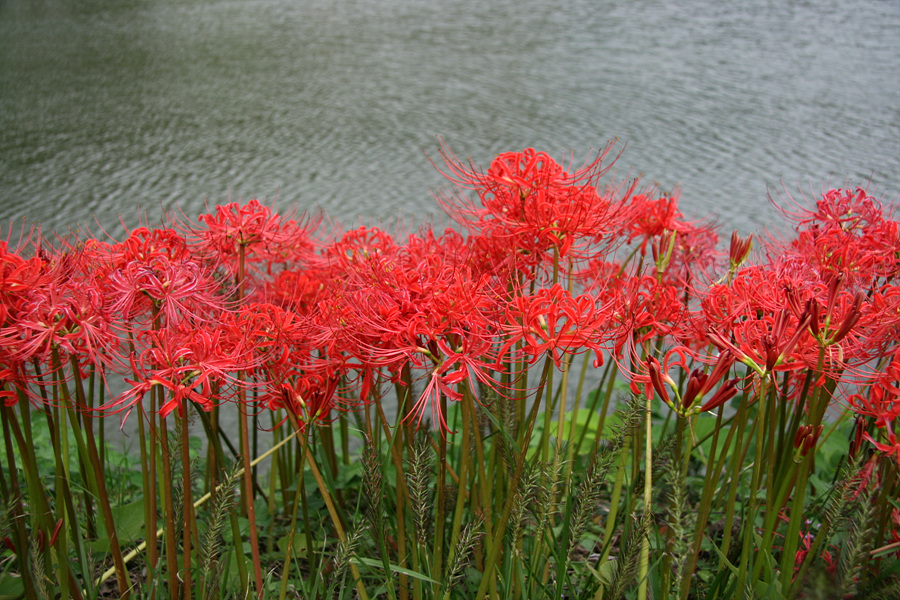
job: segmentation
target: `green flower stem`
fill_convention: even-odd
[[[86,445],[85,451],[78,417],[71,402],[71,397],[64,379],[60,385],[62,393],[63,406],[67,410],[70,423],[74,432],[80,457],[88,456],[91,468],[86,470],[87,478],[97,496],[110,544],[110,549],[115,567],[120,597],[126,600],[130,597],[131,583],[130,578],[125,568],[105,481],[104,472],[100,460],[93,429],[93,422],[91,418],[84,419],[84,430]],[[81,406],[87,405],[81,379],[76,376],[74,382],[77,403]],[[51,353],[54,364],[61,364],[58,351],[55,347]],[[77,358],[72,355],[71,362],[74,374],[79,372]]]
[[[13,500],[12,520],[15,524],[15,544],[19,552],[17,558],[21,573],[26,597],[30,600],[37,600],[37,593],[34,586],[32,569],[30,567],[29,539],[25,530],[25,514],[18,482],[17,471],[14,452],[11,440],[11,423],[15,421],[15,416],[11,408],[7,406],[5,402],[0,402],[0,421],[3,427],[8,472],[10,477],[10,490]],[[20,394],[19,402],[23,401]]]
[[[603,552],[600,560],[597,564],[605,564],[611,551],[613,535],[615,531],[619,507],[624,483],[625,473],[628,466],[628,459],[630,452],[632,440],[635,435],[631,432],[627,432],[620,453],[620,459],[616,475],[610,500],[610,508],[607,517],[603,541]]]
[[[583,359],[574,399],[574,404],[572,412],[573,417],[570,423],[569,429],[566,460],[567,462],[567,468],[564,480],[568,481],[571,477],[574,466],[574,459],[576,452],[580,447],[582,437],[578,436],[577,430],[579,409],[583,388],[590,359],[590,353],[586,352]]]
[[[68,551],[67,536],[64,532],[69,528],[64,525],[73,525],[73,537],[77,545],[80,541],[78,534],[77,519],[73,510],[69,510],[72,505],[70,493],[68,464],[64,466],[62,453],[60,449],[60,438],[67,435],[65,427],[65,414],[57,404],[45,412],[48,428],[51,438],[51,443],[54,449],[56,501],[57,510],[62,511],[64,526],[59,537],[57,550],[58,556],[67,557]],[[68,560],[59,560],[57,563],[59,572],[57,582],[60,588],[60,597],[64,599],[69,598],[70,591],[69,586],[70,573]],[[79,551],[79,558],[83,556]]]
[[[603,398],[603,403],[599,415],[599,420],[595,432],[595,439],[592,454],[596,455],[599,450],[600,443],[603,437],[604,426],[608,411],[616,378],[615,373],[619,370],[612,368],[616,361],[610,360],[606,372],[604,376],[609,376],[606,389]],[[586,435],[587,427],[583,435]]]
[[[151,457],[148,450],[145,414],[141,410],[138,416],[138,440],[141,464],[142,489],[144,500],[144,521],[148,544],[147,562],[150,569],[156,569],[158,564],[158,551],[155,533],[157,515],[155,477],[154,473],[155,459],[151,461]],[[150,597],[156,597],[154,592]]]
[[[229,517],[239,578],[243,597],[248,597],[249,581],[249,575],[243,550],[242,541],[238,519],[235,511],[229,511]],[[223,467],[227,464],[222,447],[221,439],[216,430],[216,413],[209,414],[197,405],[193,404],[205,431],[217,463]],[[224,484],[217,484],[215,488],[211,489],[208,493],[195,503],[195,509],[201,504],[214,495]],[[278,443],[274,445],[270,452],[274,452],[283,446],[288,440],[293,439],[295,433],[287,436]],[[156,540],[163,530],[151,532],[154,545]],[[153,420],[151,419],[151,433],[153,426]],[[266,452],[262,457],[269,456]],[[242,475],[242,470],[237,475]]]
[[[495,542],[491,548],[475,598],[482,599],[495,579],[494,570],[497,565],[503,544],[501,542],[509,520],[516,497],[515,492],[524,470],[528,447],[534,428],[547,380],[552,360],[548,356],[545,360],[542,374],[533,405],[529,415],[517,456],[516,469],[510,483],[510,487],[504,505],[503,511],[492,532],[492,538]]]
[[[782,584],[786,586],[789,582],[789,573],[793,573],[793,563],[799,540],[799,533],[800,525],[804,518],[804,507],[808,476],[813,471],[815,452],[810,452],[808,457],[803,461],[795,491],[790,517],[788,531],[785,536],[782,560]],[[809,408],[809,414],[814,431],[821,422],[827,402],[820,402],[822,386],[816,386],[810,399]],[[824,348],[820,348],[816,371],[810,375],[814,378],[817,373],[821,373],[824,366]],[[791,567],[784,571],[786,565]]]
[[[572,358],[571,354],[566,354],[563,358],[561,367],[562,371],[560,386],[560,392],[558,402],[557,430],[556,435],[556,455],[558,460],[561,460],[562,447],[565,428],[565,417],[567,410],[567,393],[570,369],[570,365]],[[573,422],[578,421],[573,414]],[[562,490],[565,491],[565,484]]]
[[[436,581],[441,581],[444,539],[446,495],[447,459],[447,442],[446,437],[443,433],[439,436],[438,461],[438,470],[436,486],[436,501],[435,526],[432,555],[432,570],[431,577]],[[446,397],[441,393],[440,400],[441,405],[440,409],[442,414],[446,414]],[[464,487],[464,481],[458,483],[460,488]],[[434,596],[438,595],[437,588]]]
[[[162,483],[165,526],[165,557],[167,566],[169,582],[169,592],[173,600],[178,600],[180,588],[178,576],[176,528],[171,481],[173,482],[168,435],[166,420],[160,416],[158,430],[160,434],[163,478]]]
[[[448,567],[453,564],[458,550],[456,542],[459,537],[459,533],[462,527],[463,514],[467,499],[466,487],[468,482],[468,471],[470,460],[470,451],[474,406],[470,394],[464,392],[462,402],[462,439],[460,448],[459,484],[457,488],[457,496],[450,536],[451,543],[447,563]],[[449,579],[435,579],[444,583],[440,586],[449,594]],[[439,594],[439,586],[435,585],[434,592],[436,598]]]
[[[242,370],[237,372],[238,384],[239,430],[241,448],[240,453],[243,463],[244,475],[244,484],[242,490],[242,497],[249,524],[251,552],[254,570],[254,576],[257,592],[257,597],[261,598],[264,591],[263,586],[254,501],[254,481],[250,464],[250,457],[248,419],[246,391],[244,383],[246,373]],[[237,291],[237,301],[242,302],[245,297],[245,271],[246,243],[242,240],[237,246],[238,253],[235,280]]]
[[[180,424],[181,439],[180,448],[181,452],[183,497],[182,509],[183,513],[182,544],[182,554],[183,564],[182,577],[185,600],[190,600],[192,593],[192,586],[191,567],[192,563],[191,550],[192,534],[195,528],[193,520],[193,505],[191,489],[192,485],[191,476],[191,464],[189,452],[189,430],[186,418],[186,407],[180,407],[179,412],[185,411]]]
[[[296,531],[296,527],[301,495],[299,488],[298,492],[294,494],[292,505],[290,527],[288,541],[284,556],[284,566],[281,575],[281,583],[279,593],[279,600],[285,600],[289,578],[289,574],[292,557],[293,545]],[[300,481],[302,484],[302,477]]]
[[[336,532],[341,542],[347,544],[347,537],[333,501],[321,473],[309,448],[305,436],[300,436],[301,447],[307,463],[320,491],[322,495]],[[355,564],[351,561],[350,568],[356,584],[356,588],[360,598],[363,600],[368,600],[368,596],[358,569]],[[301,431],[301,427],[294,416],[289,413],[290,419],[295,430]]]
[[[737,431],[734,450],[732,454],[730,480],[728,492],[724,501],[725,509],[723,539],[720,546],[721,557],[718,569],[720,573],[725,567],[725,558],[729,553],[732,534],[732,529],[731,525],[734,521],[737,492],[744,460],[749,448],[751,440],[748,434],[745,445],[740,442],[745,438],[746,425],[749,419],[748,412],[748,398],[746,392],[739,405],[736,417],[737,425]]]
[[[681,581],[681,587],[678,598],[687,599],[689,592],[693,573],[697,563],[702,546],[702,542],[712,508],[712,497],[724,467],[736,430],[734,426],[730,426],[719,457],[718,442],[723,426],[723,415],[724,411],[720,409],[717,414],[707,465],[712,464],[713,468],[707,470],[699,505],[697,523],[695,528],[692,549],[686,561],[684,575]]]
[[[254,572],[254,576],[257,592],[257,597],[261,597],[264,591],[262,580],[261,564],[259,550],[259,544],[254,501],[254,484],[250,462],[248,414],[244,389],[242,385],[239,390],[238,404],[239,408],[239,425],[241,452],[241,457],[243,464],[243,491],[244,505],[249,523],[250,543]]]
[[[593,394],[585,423],[580,435],[577,436],[577,441],[573,448],[573,455],[579,455],[590,428],[591,417],[598,412],[597,409],[602,396],[601,391],[604,385],[608,383],[607,378],[611,371],[611,367],[614,361],[609,361],[604,369],[600,380]],[[588,353],[585,356],[585,366],[586,368],[590,357]],[[577,418],[575,423],[572,427],[572,431],[577,431]],[[574,434],[569,439],[575,439]],[[598,447],[594,447],[595,454]]]
[[[769,384],[769,377],[762,378],[760,391],[757,402],[758,406],[754,424],[756,428],[756,435],[755,456],[752,468],[751,483],[748,493],[749,506],[743,524],[743,546],[736,587],[737,593],[742,593],[751,569],[752,542],[755,531],[755,521],[759,503],[758,496],[765,467],[763,463],[763,454],[766,441],[766,433],[765,420],[768,408]]]
[[[487,467],[485,463],[484,443],[481,428],[476,426],[474,430],[475,434],[475,441],[477,476],[481,495],[479,508],[485,523],[491,523],[493,512],[492,500],[494,496],[493,491],[493,484],[495,480],[494,473],[496,469],[496,463]],[[490,554],[494,541],[489,527],[485,527],[485,531],[482,537],[485,550]],[[476,560],[480,563],[482,558],[477,554],[480,550],[476,548]],[[477,424],[477,415],[473,412],[473,422]],[[472,406],[474,407],[474,400]]]
[[[793,460],[787,472],[782,474],[781,481],[773,502],[767,506],[767,511],[764,521],[761,551],[770,551],[774,531],[778,524],[778,518],[781,513],[781,509],[787,500],[798,472],[798,465]],[[797,513],[796,498],[795,494],[795,504],[790,513],[790,520],[786,539],[790,537],[794,531],[799,532],[799,523],[803,520],[802,509]],[[799,469],[799,477],[796,482],[798,491],[801,485],[806,486],[807,467],[810,461],[810,457],[805,457]],[[760,576],[764,562],[760,560],[755,563],[752,575],[754,581]],[[782,557],[782,573],[784,573],[784,560],[788,556],[785,552]],[[792,572],[792,568],[787,571]]]
[[[649,394],[646,398],[645,423],[645,458],[644,491],[643,497],[645,518],[649,520],[652,516],[652,455],[653,451],[652,444],[652,404]],[[650,540],[648,534],[642,537],[638,579],[639,583],[637,596],[639,600],[646,600],[648,596],[648,584]]]
[[[289,434],[276,445],[252,461],[251,465],[255,466],[279,450],[286,444],[297,436],[299,431],[295,430]],[[225,484],[225,482],[218,484],[216,489],[208,492],[196,500],[193,504],[195,510],[211,499]],[[132,560],[147,548],[147,541],[145,540],[125,556],[124,560],[126,564]],[[98,586],[105,582],[116,573],[114,569],[108,569],[97,581]],[[164,528],[157,529],[157,537],[164,533]],[[242,471],[238,470],[235,476],[242,476]],[[221,447],[216,451],[221,455]]]

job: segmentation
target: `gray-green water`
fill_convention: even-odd
[[[440,216],[430,194],[443,183],[425,156],[436,156],[438,134],[458,153],[484,163],[498,152],[536,146],[559,158],[574,150],[577,163],[614,136],[628,144],[615,172],[620,177],[639,173],[667,188],[682,184],[684,211],[693,216],[715,215],[726,227],[749,231],[776,222],[766,198],[766,185],[820,191],[824,184],[866,183],[890,200],[900,192],[900,2],[867,0],[701,2],[504,0],[478,3],[455,0],[264,0],[0,0],[0,225],[24,215],[56,230],[93,219],[114,229],[120,216],[133,227],[142,208],[153,218],[178,205],[191,217],[229,197],[277,199],[277,207],[320,208],[346,225],[397,220],[417,224]]]

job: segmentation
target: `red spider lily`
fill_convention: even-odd
[[[668,374],[667,370],[664,372],[658,360],[654,356],[649,356],[646,361],[650,381],[653,389],[659,395],[661,400],[667,404],[673,406],[665,387],[664,382],[670,384],[673,388],[677,385]],[[647,395],[652,398],[652,394],[648,393]]]
[[[216,206],[214,214],[201,215],[199,219],[207,228],[191,230],[191,234],[199,240],[197,244],[201,252],[208,252],[224,266],[233,270],[237,268],[239,252],[243,252],[245,262],[285,262],[307,254],[311,249],[310,233],[318,226],[319,218],[297,220],[280,216],[255,198],[242,205],[238,202],[231,202],[223,206]]]
[[[584,269],[574,273],[575,280],[582,283],[586,293],[597,293],[601,291],[615,290],[621,293],[628,277],[625,273],[625,265],[617,262],[612,262],[602,259],[592,259]]]
[[[811,315],[806,314],[796,321],[788,309],[783,309],[771,317],[766,316],[762,318],[743,321],[735,325],[731,330],[732,339],[716,331],[709,330],[708,337],[720,350],[727,350],[733,354],[737,360],[750,367],[763,378],[776,371],[792,370],[804,366],[798,359],[797,347],[804,338],[809,338],[808,326]]]
[[[693,287],[695,281],[707,279],[711,279],[710,275],[721,257],[716,249],[718,241],[718,235],[717,228],[710,224],[698,224],[686,227],[676,235],[672,256],[664,275],[668,280],[689,290]]]
[[[900,435],[891,432],[889,427],[885,434],[885,441],[888,443],[881,443],[875,440],[872,436],[867,433],[863,433],[863,437],[873,444],[877,450],[887,457],[894,457],[897,462],[898,468],[900,468]]]
[[[228,400],[232,391],[240,384],[236,376],[237,372],[248,368],[248,362],[245,355],[221,329],[197,327],[186,329],[172,327],[158,330],[143,330],[136,341],[144,348],[131,355],[130,359],[135,380],[126,380],[132,387],[100,408],[111,413],[129,412],[154,385],[161,386],[169,391],[168,399],[159,407],[159,415],[164,418],[176,409],[183,416],[187,400],[195,402],[203,409],[209,411],[212,407]]]
[[[334,405],[334,397],[340,380],[339,376],[329,375],[319,372],[314,372],[296,378],[294,383],[282,383],[279,387],[278,392],[269,395],[265,402],[272,411],[283,407],[297,418],[299,426],[304,427],[310,423],[327,421]]]
[[[640,239],[640,255],[645,257],[647,245],[651,246],[659,278],[665,276],[670,283],[689,286],[699,273],[708,273],[718,259],[715,249],[719,236],[713,225],[686,221],[677,207],[681,191],[677,189],[670,195],[656,198],[658,191],[654,189],[632,197],[629,209],[630,220],[623,229],[628,244]]]
[[[70,356],[79,366],[94,365],[101,371],[112,363],[121,343],[111,325],[113,318],[102,292],[92,274],[93,263],[79,250],[69,250],[64,245],[62,249],[36,248],[37,258],[22,263],[14,272],[23,273],[22,267],[30,264],[32,279],[30,285],[24,285],[24,280],[12,281],[7,277],[5,294],[7,302],[6,321],[0,328],[0,356],[18,375],[19,388],[32,396],[24,382],[28,380],[43,385],[52,385],[71,375],[82,376],[81,372],[68,374]],[[35,368],[35,377],[27,375],[26,363]],[[51,358],[54,351],[58,352],[57,358]],[[10,294],[12,286],[16,294]]]
[[[150,264],[158,257],[162,257],[170,261],[182,261],[190,258],[190,253],[186,239],[173,229],[140,227],[130,231],[128,237],[117,246],[108,247],[107,252],[111,253],[113,268],[121,268],[131,262]]]
[[[131,261],[109,274],[109,292],[114,297],[110,309],[127,321],[137,320],[135,327],[150,326],[151,321],[158,319],[167,324],[175,324],[184,319],[200,322],[226,310],[227,302],[221,283],[210,269],[192,258],[174,261],[158,254],[148,262]]]
[[[869,417],[874,417],[876,428],[886,428],[894,421],[900,417],[900,387],[898,383],[900,379],[900,349],[895,349],[891,360],[887,367],[882,372],[877,374],[864,393],[857,393],[850,396],[849,403],[856,414]]]
[[[253,365],[265,369],[269,369],[286,364],[296,365],[298,361],[297,349],[301,346],[308,346],[310,326],[308,322],[292,311],[272,304],[251,302],[232,312],[223,314],[222,326],[236,343],[254,356]],[[310,350],[304,347],[304,354],[308,354]]]
[[[641,277],[627,277],[622,280],[621,285],[606,289],[601,289],[598,295],[598,303],[608,307],[607,328],[614,341],[613,355],[618,357],[622,355],[624,347],[634,348],[661,336],[674,335],[678,337],[684,332],[688,312],[684,302],[684,294],[682,289],[668,283],[658,281],[655,277],[645,276]]]
[[[815,428],[811,425],[804,425],[799,427],[793,442],[795,450],[794,455],[794,460],[799,463],[815,446],[825,426],[821,425]]]
[[[794,574],[796,575],[811,549],[816,536],[810,531],[805,532],[800,532],[801,539],[800,546],[795,555],[794,570]],[[827,573],[835,574],[839,567],[839,562],[834,557],[831,551],[828,550],[820,551],[820,557],[824,560]],[[833,549],[838,550],[833,545]]]
[[[647,246],[652,240],[660,238],[667,232],[679,232],[684,224],[683,215],[678,208],[678,203],[680,196],[680,190],[676,188],[670,195],[662,195],[658,197],[658,189],[654,188],[645,192],[631,196],[630,203],[632,218],[623,230],[623,234],[627,234],[627,244],[640,239],[640,253],[645,256]]]
[[[873,345],[882,344],[890,347],[900,336],[900,285],[893,284],[883,286],[873,292],[870,299],[868,316],[871,323],[878,325],[869,329],[868,335]]]
[[[636,361],[640,368],[647,371],[633,372],[624,371],[630,378],[632,392],[636,394],[640,392],[640,384],[644,384],[646,395],[652,399],[654,390],[666,404],[674,407],[664,384],[669,385],[673,390],[677,390],[677,384],[668,374],[672,367],[679,367],[687,372],[690,363],[694,360],[694,353],[688,348],[684,346],[676,346],[666,352],[661,363],[655,356],[650,356],[643,360]]]
[[[727,351],[721,353],[712,371],[708,374],[698,369],[694,369],[689,377],[685,392],[681,399],[680,410],[686,414],[690,411],[701,412],[712,410],[723,404],[737,393],[736,385],[738,380],[734,379],[725,382],[709,401],[700,406],[694,406],[719,383],[730,370],[734,362],[734,357]]]
[[[791,254],[807,262],[825,279],[826,274],[842,274],[847,277],[851,289],[866,287],[879,278],[886,281],[896,276],[900,265],[896,249],[900,243],[900,233],[897,222],[887,217],[890,209],[885,209],[880,202],[871,196],[862,187],[854,190],[833,189],[824,193],[813,209],[803,207],[788,196],[789,203],[795,205],[792,211],[784,210],[785,214],[797,224],[797,238],[788,244],[781,244],[779,254]]]
[[[286,269],[276,274],[272,280],[266,283],[263,297],[269,302],[291,308],[302,314],[309,314],[317,307],[319,300],[326,295],[326,278],[321,269],[308,268],[306,269]]]
[[[697,359],[694,353],[687,347],[679,346],[667,351],[662,364],[652,355],[644,361],[648,374],[632,374],[632,390],[636,392],[638,383],[645,383],[645,393],[652,398],[654,390],[663,401],[679,414],[686,417],[713,410],[731,399],[737,392],[737,384],[740,380],[735,378],[724,382],[708,401],[702,404],[700,402],[723,378],[730,370],[735,358],[727,352],[721,353],[712,371],[708,374],[697,368],[690,372],[684,394],[680,394],[677,384],[668,372],[671,367],[676,366],[687,372],[689,363]],[[670,399],[666,384],[671,387],[676,396],[674,401]]]
[[[741,238],[735,230],[731,237],[729,253],[729,267],[732,272],[741,266],[747,259],[752,248],[753,233],[745,238]]]
[[[571,173],[546,154],[530,148],[520,152],[507,152],[495,158],[486,172],[462,163],[445,145],[441,145],[441,155],[447,167],[442,173],[461,190],[475,190],[482,207],[459,195],[438,197],[439,201],[451,217],[511,252],[516,253],[532,267],[538,266],[555,251],[559,257],[583,255],[589,245],[610,239],[624,217],[623,200],[629,196],[635,185],[623,190],[611,188],[599,194],[596,188],[598,181],[612,167],[601,163],[613,148],[611,143],[600,151],[595,159]]]
[[[370,257],[380,255],[390,254],[396,251],[397,245],[389,234],[377,228],[361,227],[344,233],[340,239],[324,250],[323,256],[329,266],[336,266],[347,267],[356,262],[364,261]]]
[[[9,251],[7,243],[0,240],[0,326],[6,324],[11,318],[15,319],[21,309],[23,303],[27,302],[31,290],[44,284],[49,277],[44,259],[39,254],[26,259],[20,251]]]
[[[315,318],[323,333],[322,346],[328,356],[345,355],[351,357],[362,378],[363,387],[371,384],[374,371],[386,370],[393,381],[400,382],[399,375],[407,365],[429,381],[408,417],[421,423],[429,409],[434,423],[446,431],[446,425],[440,412],[440,395],[455,401],[461,397],[456,387],[467,381],[474,392],[476,379],[493,386],[485,371],[497,363],[492,345],[496,336],[495,315],[499,310],[499,285],[494,275],[480,270],[477,262],[471,262],[461,236],[448,230],[440,239],[429,233],[410,237],[405,245],[397,246],[390,237],[376,230],[361,229],[346,235],[323,255],[334,263],[321,268],[333,268],[334,277],[324,285],[329,298],[321,302]],[[364,399],[367,393],[361,389],[360,396]]]
[[[514,297],[506,311],[506,324],[503,328],[507,338],[501,351],[501,355],[521,342],[523,352],[531,364],[548,351],[556,364],[560,368],[563,355],[592,350],[599,353],[603,339],[601,334],[607,330],[610,307],[599,306],[596,299],[588,295],[574,296],[557,284],[548,289],[537,290],[533,295]]]
[[[416,422],[417,427],[421,425],[426,412],[430,412],[432,423],[437,424],[443,436],[449,429],[441,409],[440,396],[444,396],[453,401],[460,401],[464,395],[456,387],[461,384],[466,384],[473,397],[477,399],[479,395],[475,383],[478,381],[496,390],[498,383],[488,375],[497,362],[491,359],[491,343],[476,337],[465,336],[462,332],[458,332],[458,339],[463,343],[454,349],[443,339],[436,343],[437,353],[421,348],[422,352],[432,360],[434,366],[426,376],[427,382],[423,391],[405,419]]]

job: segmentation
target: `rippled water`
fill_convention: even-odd
[[[179,206],[191,217],[231,197],[276,199],[279,209],[318,207],[345,224],[380,222],[420,223],[441,217],[430,196],[443,182],[425,155],[436,156],[439,135],[458,153],[485,165],[498,152],[535,146],[561,159],[573,151],[577,163],[615,136],[628,146],[615,168],[618,178],[639,173],[666,188],[682,185],[682,207],[689,216],[715,215],[726,227],[752,231],[776,220],[767,200],[767,186],[821,190],[823,184],[866,183],[892,201],[900,189],[900,1],[730,2],[505,0],[487,3],[410,0],[120,1],[0,0],[0,224],[25,215],[57,230],[96,218],[105,227],[136,224],[140,208],[156,219],[162,210]]]

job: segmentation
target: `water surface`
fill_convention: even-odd
[[[439,135],[461,156],[486,164],[496,153],[532,146],[579,162],[614,137],[626,149],[616,166],[616,178],[639,174],[667,189],[681,185],[683,210],[691,217],[714,216],[726,227],[750,231],[777,222],[766,193],[784,181],[790,190],[821,191],[823,185],[865,184],[890,200],[900,192],[900,1],[716,2],[503,0],[486,4],[453,0],[267,0],[73,1],[0,0],[0,225],[24,216],[57,230],[96,218],[104,227],[115,227],[120,217],[133,227],[141,210],[152,219],[178,206],[193,218],[205,205],[254,196],[273,202],[282,210],[319,208],[349,226],[370,222],[420,224],[441,216],[430,194],[444,183],[425,155],[435,157]]]

